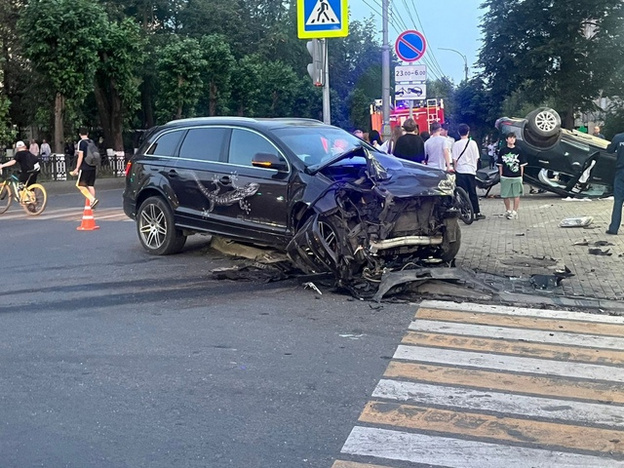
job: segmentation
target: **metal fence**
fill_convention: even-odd
[[[41,170],[38,180],[68,180],[68,173],[75,168],[75,159],[72,159],[63,154],[52,154],[48,160],[40,160]],[[109,154],[103,153],[102,158],[101,165],[98,169],[98,176],[103,177],[123,177],[124,175],[126,160],[126,156],[122,154]],[[8,162],[11,158],[4,155],[0,158],[0,163]]]

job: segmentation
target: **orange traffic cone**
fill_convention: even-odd
[[[85,198],[85,205],[81,225],[77,227],[77,230],[86,231],[96,230],[100,227],[96,225],[91,206],[90,200]]]

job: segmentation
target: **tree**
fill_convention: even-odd
[[[157,50],[158,90],[158,97],[156,101],[157,113],[160,122],[165,122],[174,118],[190,117],[195,115],[195,108],[200,99],[204,83],[201,78],[202,72],[207,66],[199,42],[195,39],[190,38],[180,39],[175,38],[172,42]]]
[[[575,112],[593,109],[593,100],[612,83],[612,77],[624,57],[624,39],[621,26],[624,19],[624,4],[619,0],[512,0],[505,2],[486,0],[482,7],[490,9],[483,19],[484,44],[479,57],[479,61],[484,70],[484,76],[492,87],[495,103],[499,105],[515,89],[525,90],[537,101],[552,99],[564,120],[564,126],[570,129],[573,125]]]
[[[31,62],[32,67],[38,71],[49,85],[55,96],[54,113],[54,151],[60,154],[63,150],[63,115],[66,99],[82,101],[93,88],[93,81],[97,65],[97,55],[102,43],[101,32],[106,26],[106,17],[102,7],[90,0],[41,0],[28,3],[22,12],[18,25],[24,52]]]
[[[94,88],[100,121],[103,131],[105,143],[105,147],[120,151],[124,151],[123,140],[123,128],[131,112],[137,110],[140,96],[139,87],[138,68],[142,62],[144,41],[141,35],[139,27],[131,19],[126,19],[118,23],[114,22],[107,22],[103,37],[102,45],[99,51],[99,63]]]
[[[228,112],[228,101],[230,96],[231,80],[233,70],[236,64],[235,60],[231,52],[230,47],[224,37],[216,34],[202,37],[200,41],[200,46],[205,67],[201,72],[201,76],[205,87],[203,94],[207,99],[208,115],[215,116],[219,113],[223,114]]]
[[[484,82],[481,78],[477,77],[470,80],[463,80],[453,94],[453,110],[452,119],[454,123],[459,124],[464,123],[469,125],[471,129],[471,136],[478,142],[482,141],[485,136],[493,131],[493,127],[489,118],[490,100],[489,92]]]

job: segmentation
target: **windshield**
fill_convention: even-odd
[[[375,150],[362,140],[339,128],[327,126],[305,127],[291,127],[278,129],[273,132],[306,166],[318,165],[339,154],[346,153],[356,148],[364,146],[373,151]],[[364,157],[360,156],[355,156],[349,160],[349,164],[357,164],[366,165],[366,161]]]

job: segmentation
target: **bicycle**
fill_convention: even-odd
[[[5,213],[11,205],[14,199],[18,200],[20,204],[27,214],[33,216],[37,216],[43,212],[47,203],[47,193],[44,187],[38,183],[29,185],[27,184],[22,185],[15,174],[7,176],[3,176],[3,180],[0,184],[0,214]]]
[[[466,191],[462,187],[456,186],[454,194],[455,206],[458,210],[460,214],[460,218],[464,223],[468,225],[472,224],[474,217],[474,211],[469,197]]]

